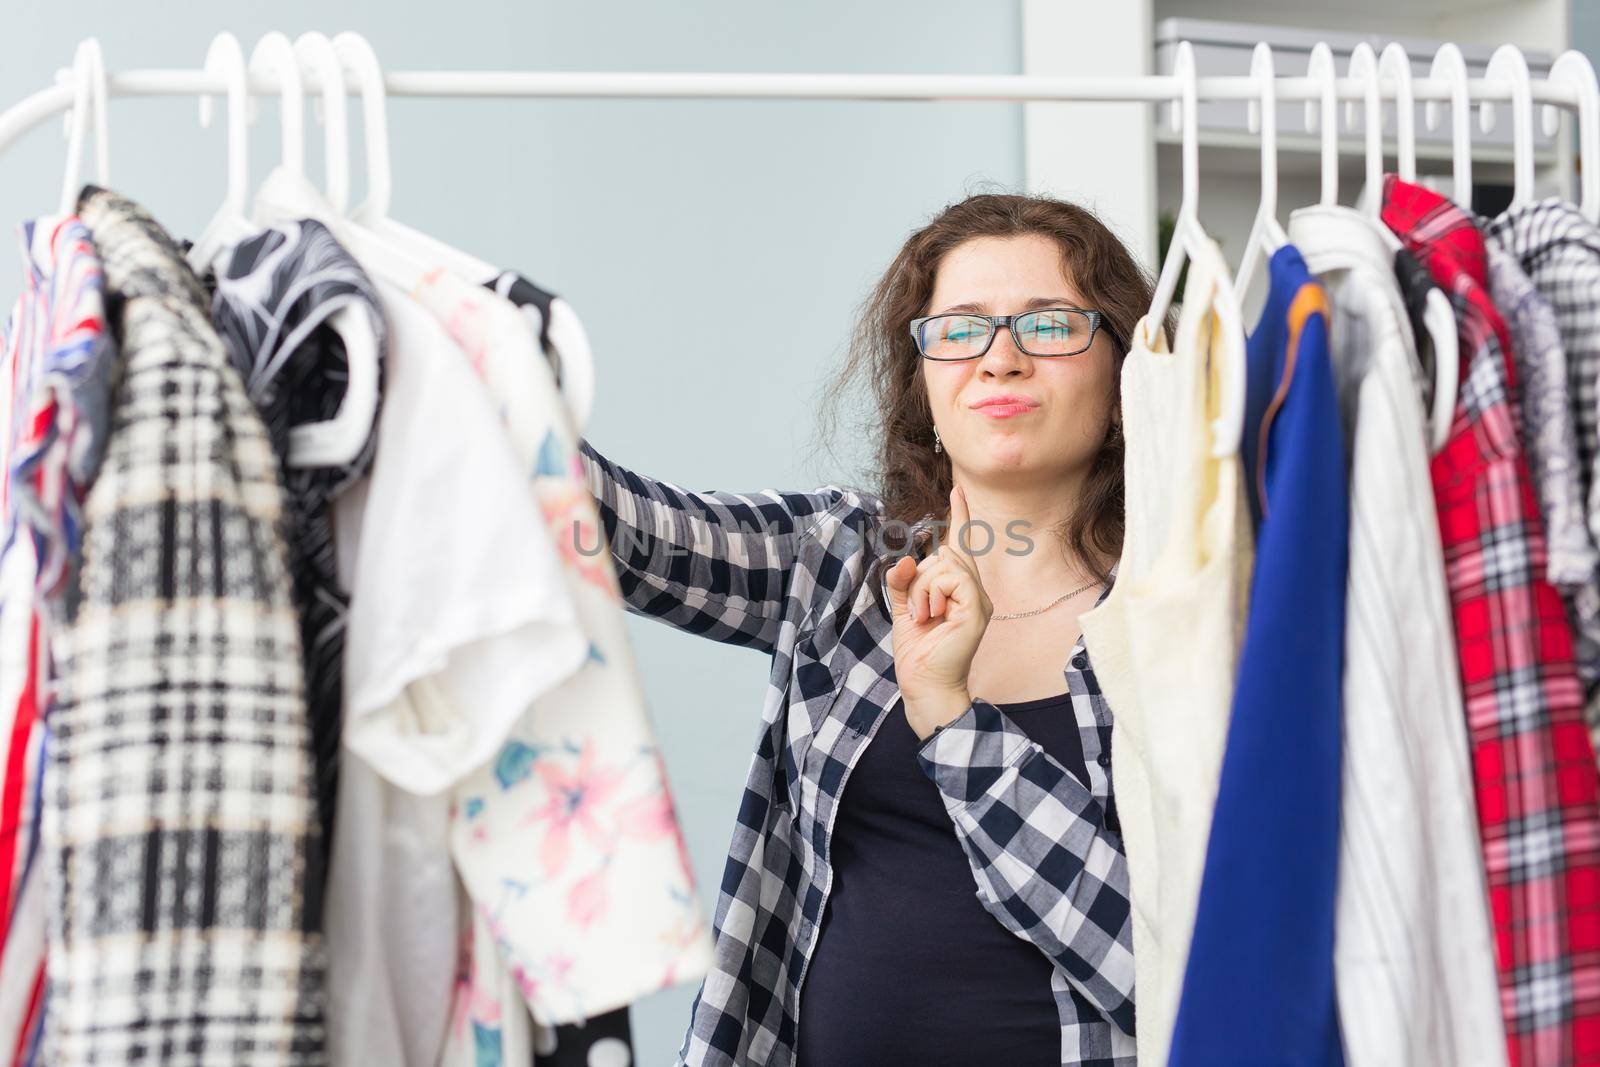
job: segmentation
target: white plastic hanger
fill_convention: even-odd
[[[1182,198],[1168,251],[1160,273],[1150,308],[1144,320],[1146,330],[1161,331],[1175,293],[1178,276],[1185,261],[1211,244],[1210,255],[1217,255],[1214,243],[1198,221],[1198,119],[1196,74],[1192,46],[1183,40],[1176,51],[1173,74],[1180,84],[1180,97],[1174,107],[1182,133]],[[1219,458],[1237,454],[1244,422],[1246,357],[1241,307],[1231,279],[1223,269],[1218,274],[1214,310],[1221,328],[1221,344],[1210,358],[1222,360],[1222,383],[1221,411],[1211,426],[1212,455]]]
[[[91,120],[94,126],[96,146],[97,179],[103,187],[109,183],[109,149],[106,77],[102,51],[97,38],[86,38],[76,47],[72,69],[60,75],[71,79],[74,89],[74,103],[66,122],[68,149],[59,212],[63,216],[73,215],[82,186],[81,169],[83,148]]]
[[[345,217],[349,202],[349,148],[347,92],[339,62],[329,39],[319,32],[307,31],[294,40],[294,51],[303,75],[309,73],[319,100],[318,115],[324,129],[324,197],[336,216]]]
[[[1359,199],[1365,204],[1365,210],[1375,225],[1383,229],[1380,217],[1383,174],[1383,111],[1378,79],[1379,75],[1377,56],[1369,42],[1361,41],[1353,47],[1347,71],[1349,78],[1362,81],[1365,143],[1364,147],[1365,187]],[[1357,103],[1349,100],[1345,110],[1345,126],[1354,126]]]
[[[1437,51],[1430,67],[1430,79],[1446,78],[1451,81],[1452,167],[1454,186],[1453,201],[1465,210],[1471,211],[1472,195],[1472,172],[1470,130],[1470,104],[1466,63],[1459,48],[1454,43],[1444,43]],[[1435,129],[1438,123],[1439,101],[1429,100],[1424,103],[1424,126],[1430,130]]]
[[[350,215],[352,221],[411,254],[436,262],[458,276],[477,282],[489,280],[499,273],[493,266],[444,242],[394,221],[388,215],[392,191],[392,174],[388,141],[387,96],[380,65],[369,43],[360,34],[346,31],[334,38],[333,45],[344,72],[356,81],[361,95],[367,160],[368,195]]]
[[[255,49],[262,62],[280,64],[285,130],[285,162],[277,166],[257,194],[255,220],[262,225],[288,218],[313,217],[329,226],[344,244],[348,241],[330,204],[311,190],[303,169],[303,112],[302,59],[317,68],[327,134],[325,167],[334,193],[348,190],[344,84],[326,38],[308,41],[309,33],[292,47],[282,34],[268,34]],[[348,307],[327,320],[344,344],[348,373],[344,397],[335,416],[323,422],[294,426],[289,433],[290,465],[297,467],[330,467],[344,465],[357,458],[371,433],[379,402],[379,341],[371,321],[357,307]],[[308,189],[308,195],[298,200],[274,194],[279,188]]]
[[[1533,123],[1531,80],[1526,60],[1520,49],[1514,45],[1505,44],[1498,47],[1492,54],[1484,72],[1484,79],[1494,81],[1507,80],[1512,86],[1511,117],[1513,148],[1513,193],[1509,208],[1518,208],[1532,201],[1534,186]],[[1480,131],[1487,134],[1494,129],[1498,107],[1494,101],[1484,100],[1479,105]]]
[[[227,191],[222,205],[194,242],[187,256],[188,264],[197,271],[203,271],[229,246],[258,232],[246,215],[249,176],[248,161],[248,73],[242,49],[235,35],[223,31],[214,38],[207,54],[205,68],[208,74],[220,74],[226,78],[228,161]],[[203,128],[211,125],[214,113],[214,100],[209,94],[200,97],[200,122]]]
[[[349,150],[347,92],[343,70],[330,40],[319,32],[302,33],[293,46],[303,74],[310,74],[320,101],[325,135],[325,160],[326,188],[315,207],[304,198],[292,195],[281,201],[276,194],[292,184],[283,180],[281,171],[264,183],[256,199],[256,218],[263,222],[311,215],[334,229],[340,241],[370,273],[378,274],[408,292],[415,287],[431,269],[431,265],[381,240],[365,228],[354,225],[345,215],[349,199]]]
[[[1595,69],[1586,55],[1576,50],[1569,50],[1554,60],[1546,80],[1553,86],[1567,88],[1575,92],[1578,98],[1577,119],[1581,192],[1580,212],[1592,223],[1600,222],[1600,85],[1597,81]],[[1552,104],[1542,107],[1543,130],[1547,136],[1554,136],[1559,129],[1560,109]]]
[[[1335,91],[1336,74],[1333,54],[1326,42],[1317,42],[1313,47],[1308,60],[1307,77],[1320,82],[1320,101],[1307,100],[1304,105],[1304,121],[1307,132],[1321,132],[1321,183],[1320,204],[1335,205],[1338,201],[1338,188],[1337,103]]]
[[[1454,313],[1443,291],[1432,286],[1427,295],[1423,318],[1432,355],[1431,365],[1421,360],[1422,339],[1413,338],[1421,371],[1428,376],[1431,407],[1429,418],[1431,450],[1436,452],[1448,439],[1453,423],[1459,368],[1458,338]],[[1381,219],[1383,193],[1382,110],[1379,79],[1384,63],[1374,57],[1371,46],[1362,41],[1353,48],[1348,76],[1363,81],[1365,117],[1366,186],[1361,196],[1361,204],[1373,227],[1392,254],[1404,247],[1402,241]],[[1384,51],[1392,69],[1398,70],[1396,99],[1401,129],[1397,138],[1403,158],[1410,138],[1414,139],[1409,62],[1398,45],[1392,45]],[[1353,119],[1353,103],[1347,110],[1347,119]],[[1414,171],[1414,140],[1410,164]]]
[[[1398,173],[1401,179],[1409,183],[1416,182],[1415,101],[1412,80],[1411,62],[1403,47],[1398,42],[1392,42],[1384,47],[1378,62],[1379,76],[1392,80],[1395,86],[1395,96],[1397,127],[1396,135],[1398,164]],[[1378,197],[1381,205],[1381,190]]]
[[[368,179],[368,196],[351,214],[351,222],[402,256],[441,267],[474,284],[490,281],[500,273],[494,267],[442,241],[394,221],[388,214],[392,188],[385,87],[381,68],[372,47],[362,35],[345,31],[332,40],[344,72],[358,82],[362,103]],[[561,359],[560,390],[575,432],[581,436],[589,421],[595,389],[594,361],[587,337],[575,315],[562,315],[562,305],[556,305],[549,328],[558,345]]]
[[[1453,425],[1459,382],[1459,341],[1455,312],[1443,290],[1436,286],[1429,288],[1423,314],[1424,324],[1434,356],[1430,422],[1431,430],[1431,452],[1436,453],[1448,442]]]
[[[1426,299],[1424,321],[1434,352],[1434,375],[1431,418],[1431,449],[1436,454],[1448,441],[1453,423],[1460,376],[1459,338],[1454,310],[1442,288],[1432,287]],[[1446,42],[1436,53],[1430,68],[1430,78],[1446,77],[1451,82],[1451,143],[1453,170],[1453,201],[1470,214],[1472,197],[1470,103],[1465,61],[1457,46]],[[1424,125],[1431,130],[1437,126],[1439,102],[1430,100],[1424,103]]]
[[[305,175],[304,87],[293,44],[282,31],[270,31],[260,39],[251,53],[248,66],[251,75],[268,75],[276,77],[279,84],[280,106],[279,110],[282,145],[281,165],[298,175]],[[251,98],[251,121],[256,119],[256,100]]]
[[[1288,243],[1288,236],[1277,218],[1277,164],[1275,71],[1271,47],[1264,42],[1257,42],[1252,56],[1251,75],[1261,86],[1260,99],[1247,102],[1247,117],[1250,131],[1261,133],[1261,199],[1235,279],[1235,291],[1240,294],[1248,293],[1258,265]]]

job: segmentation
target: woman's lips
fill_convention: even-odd
[[[973,409],[980,414],[992,418],[1005,418],[1028,413],[1038,410],[1036,406],[1020,403],[1012,404],[991,404]]]

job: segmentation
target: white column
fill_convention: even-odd
[[[1153,122],[1158,108],[1148,103],[1029,103],[1024,105],[1025,171],[1028,191],[1071,200],[1095,211],[1152,270],[1157,266],[1156,151]],[[1151,0],[1022,0],[1023,72],[1043,75],[1150,74],[1153,66]]]

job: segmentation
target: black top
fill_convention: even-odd
[[[1037,947],[1007,930],[978,900],[973,872],[936,786],[919,767],[915,754],[922,745],[897,704],[886,717],[853,770],[840,801],[831,847],[833,882],[800,996],[798,1067],[874,1067],[902,1063],[931,1067],[1000,1063],[1013,1067],[1060,1067],[1061,1025],[1051,986],[1052,963]],[[1089,782],[1070,696],[1065,694],[997,706],[1087,787]]]

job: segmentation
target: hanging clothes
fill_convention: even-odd
[[[486,289],[435,268],[414,285],[412,295],[448,328],[486,384],[557,543],[569,589],[590,644],[585,666],[542,697],[512,729],[495,762],[471,773],[458,786],[452,850],[481,920],[491,925],[535,1019],[543,1023],[569,1023],[621,1007],[675,983],[703,976],[710,964],[710,937],[698,906],[691,869],[632,659],[617,582],[562,401],[534,335],[513,305]],[[538,858],[529,871],[530,849]]]
[[[1556,197],[1512,207],[1483,224],[1485,236],[1514,256],[1554,311],[1567,369],[1566,405],[1574,420],[1587,526],[1592,544],[1600,545],[1600,230],[1573,205]],[[1600,569],[1595,579],[1567,593],[1566,604],[1575,629],[1577,666],[1588,695],[1586,717],[1594,747],[1600,748]]]
[[[1451,297],[1458,319],[1462,370],[1455,434],[1430,464],[1453,609],[1476,786],[1480,834],[1486,866],[1509,1059],[1513,1067],[1570,1062],[1593,1054],[1600,1013],[1600,955],[1594,951],[1600,879],[1600,779],[1582,715],[1582,693],[1573,661],[1571,634],[1559,596],[1545,578],[1545,547],[1536,498],[1516,431],[1514,358],[1504,322],[1488,294],[1485,242],[1469,216],[1438,193],[1385,175],[1382,217]]]
[[[521,311],[549,361],[556,381],[560,385],[562,366],[581,361],[593,365],[586,332],[567,300],[514,271],[502,271],[482,284]],[[624,1056],[632,1063],[632,1030],[627,1007],[598,1014],[584,1022],[550,1025],[534,1021],[534,1042],[540,1067],[589,1067],[594,1062],[604,1062],[607,1056],[621,1064]],[[507,982],[501,969],[500,986]],[[571,427],[568,434],[576,435],[576,427]]]
[[[1454,423],[1454,409],[1459,373],[1455,316],[1448,297],[1435,283],[1425,267],[1384,227],[1393,239],[1392,253],[1395,277],[1405,301],[1421,369],[1420,394],[1428,416],[1428,439],[1430,453],[1443,447],[1448,440]]]
[[[1569,396],[1571,379],[1556,313],[1504,243],[1486,229],[1490,220],[1478,216],[1475,222],[1485,235],[1491,299],[1504,318],[1517,364],[1519,430],[1539,499],[1547,544],[1547,576],[1568,606],[1580,679],[1586,678],[1586,663],[1600,664],[1600,558],[1588,529],[1585,496],[1586,476],[1579,459],[1576,424]],[[1593,742],[1600,741],[1600,705],[1591,705],[1587,712]]]
[[[567,365],[581,361],[592,365],[592,356],[587,334],[571,305],[561,296],[542,287],[516,271],[500,271],[490,278],[480,279],[483,285],[510,302],[522,312],[548,358],[558,384],[564,384],[563,370]]]
[[[1408,312],[1382,232],[1371,216],[1339,204],[1299,207],[1291,214],[1287,234],[1328,296],[1330,355],[1341,407],[1349,484],[1349,561],[1343,682],[1342,789],[1333,959],[1343,1043],[1351,1067],[1495,1067],[1506,1063],[1482,855],[1478,843],[1466,726],[1440,539],[1429,473],[1428,428],[1421,402],[1423,380]]]
[[[1219,402],[1220,328],[1212,302],[1232,298],[1221,253],[1210,241],[1193,252],[1175,342],[1170,350],[1160,322],[1141,320],[1122,368],[1122,407],[1126,442],[1126,531],[1116,585],[1102,602],[1079,619],[1103,691],[1115,715],[1110,745],[1116,760],[1118,809],[1129,867],[1138,1012],[1138,1063],[1164,1064],[1189,943],[1222,754],[1250,566],[1251,539],[1238,457],[1213,458],[1211,423]]]
[[[115,391],[105,460],[85,503],[81,609],[64,635],[60,697],[51,712],[43,826],[51,914],[44,1063],[64,1065],[161,1059],[165,1063],[322,1063],[325,956],[321,935],[320,846],[314,811],[301,655],[283,538],[284,494],[264,429],[210,324],[201,287],[166,233],[140,207],[112,192],[90,186],[77,204],[103,261],[123,370]]]
[[[342,664],[349,599],[338,580],[330,507],[333,500],[370,468],[376,441],[372,423],[356,456],[340,466],[304,466],[291,463],[291,437],[297,429],[326,423],[341,410],[349,373],[344,344],[333,322],[342,314],[353,313],[377,341],[380,411],[386,327],[373,282],[319,221],[308,219],[280,222],[233,246],[220,257],[211,304],[212,320],[265,423],[288,495],[290,560],[304,652],[318,810],[324,848],[332,851],[342,702]]]
[[[1490,297],[1505,323],[1516,362],[1516,413],[1523,447],[1540,506],[1546,536],[1548,581],[1569,595],[1594,582],[1600,559],[1588,530],[1585,503],[1585,482],[1579,460],[1578,438],[1572,406],[1568,401],[1570,378],[1555,312],[1513,254],[1485,230],[1488,219],[1474,220],[1484,232]],[[1600,641],[1599,628],[1586,636]]]
[[[1339,409],[1328,352],[1326,295],[1290,243],[1270,256],[1267,302],[1248,341],[1249,375],[1240,457],[1261,515],[1250,582],[1250,603],[1194,922],[1171,1047],[1171,1067],[1249,1063],[1335,1067],[1343,1062],[1335,1000],[1333,946],[1340,793],[1340,686],[1345,628],[1348,504]]]
[[[461,940],[472,929],[450,852],[451,796],[437,782],[494,757],[480,737],[505,729],[533,697],[576,669],[586,653],[572,606],[561,588],[554,547],[487,395],[445,329],[402,291],[379,277],[376,283],[391,335],[383,406],[372,470],[333,503],[341,581],[351,592],[345,668],[345,741],[327,911],[331,943],[330,1038],[335,1064],[437,1065],[449,1028]]]
[[[55,635],[76,613],[83,527],[82,504],[104,454],[110,377],[117,357],[106,318],[103,271],[89,232],[75,216],[44,216],[19,227],[24,265],[23,290],[9,318],[0,358],[0,710],[8,724],[0,744],[0,898],[4,916],[0,946],[0,1063],[24,1064],[36,1058],[45,991],[46,914],[40,832],[40,785],[49,711],[56,682]]]

